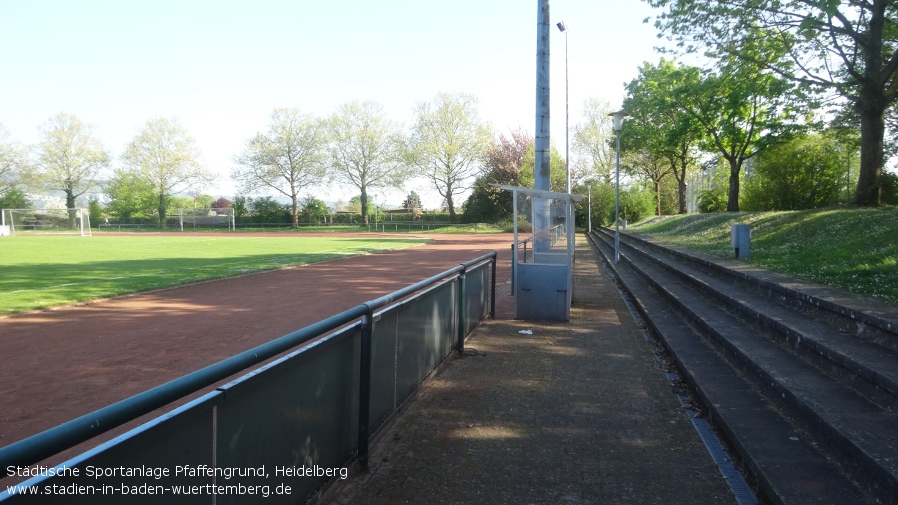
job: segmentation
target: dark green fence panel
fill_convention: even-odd
[[[430,289],[398,308],[401,323],[398,330],[396,386],[398,398],[403,399],[416,390],[419,385],[430,373],[451,351],[456,340],[458,324],[456,306],[458,280],[451,280]]]
[[[212,504],[212,495],[174,494],[178,486],[189,486],[183,491],[188,492],[213,483],[210,476],[191,476],[184,472],[178,473],[178,468],[192,469],[213,465],[213,431],[215,410],[223,398],[222,392],[214,391],[55,467],[53,476],[35,477],[16,486],[27,491],[0,500],[15,505],[32,503],[70,505],[74,503],[107,504]],[[119,468],[132,474],[130,476],[108,475],[106,470],[115,471]],[[142,474],[134,475],[139,468]]]
[[[227,400],[218,408],[217,465],[223,468],[264,469],[234,480],[247,486],[256,486],[254,496],[248,493],[219,496],[217,504],[250,503],[292,504],[304,501],[350,459],[357,441],[360,330],[357,324],[295,352],[220,388]],[[310,471],[314,472],[312,476],[304,475]]]

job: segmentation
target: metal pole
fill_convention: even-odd
[[[368,467],[370,427],[371,373],[373,321],[373,308],[365,303],[367,310],[361,319],[360,355],[359,398],[359,416],[357,450],[359,464],[364,468]]]
[[[534,189],[550,191],[550,71],[549,0],[538,0],[537,52],[535,148]],[[548,235],[550,206],[548,201],[540,197],[532,199],[533,203],[533,221],[534,243],[535,250],[542,252],[548,251],[551,246]]]
[[[592,228],[591,221],[591,185],[589,184],[587,185],[588,191],[588,230],[586,231],[590,232]]]
[[[566,148],[565,159],[566,181],[566,193],[571,194],[571,179],[569,167],[569,90],[568,67],[568,30],[565,28],[565,69],[566,101],[566,117],[565,130]]]
[[[458,307],[457,350],[457,354],[461,357],[464,353],[464,344],[466,333],[466,321],[467,317],[466,296],[466,268],[462,264],[462,269],[457,278],[458,280],[457,284],[458,292],[457,299]]]
[[[620,251],[620,183],[620,136],[621,132],[617,130],[615,134],[616,138],[616,192],[615,217],[616,215],[615,223],[616,227],[615,232],[614,262],[616,265],[619,261]]]

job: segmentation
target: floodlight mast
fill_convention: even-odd
[[[536,105],[534,186],[535,190],[550,191],[550,34],[549,0],[538,0]],[[538,197],[533,203],[533,243],[534,251],[544,252],[549,250],[551,246],[549,238],[549,201]]]

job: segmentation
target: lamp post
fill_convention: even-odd
[[[588,200],[588,226],[587,233],[591,232],[592,227],[591,224],[591,184],[587,184]]]
[[[570,194],[571,190],[571,180],[569,166],[569,90],[568,67],[568,26],[565,21],[562,21],[557,24],[558,29],[565,34],[565,76],[566,110],[565,138],[566,142],[565,162],[566,178],[566,193]]]
[[[622,127],[624,120],[628,115],[625,111],[621,110],[609,114],[613,119],[613,128],[615,132],[616,142],[616,192],[615,215],[616,221],[614,255],[614,263],[618,264],[620,255],[620,164],[620,138]]]

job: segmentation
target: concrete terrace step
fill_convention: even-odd
[[[699,262],[677,261],[676,255],[664,257],[663,261],[648,260],[649,248],[631,249],[625,243],[618,275],[657,334],[710,411],[713,420],[742,459],[761,492],[772,501],[782,503],[861,503],[872,500],[894,503],[898,497],[898,437],[895,432],[898,420],[892,413],[821,371],[819,361],[813,366],[788,349],[766,338],[773,331],[796,331],[805,338],[829,326],[807,328],[806,322],[779,305],[748,293],[756,291],[721,281],[719,271],[709,276]],[[876,362],[875,356],[865,356],[861,346],[839,347],[841,362]],[[758,320],[772,325],[762,331],[752,327]],[[603,242],[598,247],[610,258],[610,245]],[[861,344],[871,344],[842,335],[829,340],[848,339]],[[748,298],[748,309],[734,310]],[[743,311],[738,319],[720,305],[734,312]],[[841,475],[847,471],[855,482]],[[888,363],[873,363],[873,369]]]
[[[744,290],[758,293],[770,300],[826,320],[835,326],[857,337],[898,351],[898,307],[880,301],[853,296],[840,290],[804,281],[766,270],[735,260],[723,259],[673,246],[664,245],[624,233],[626,243],[643,245],[667,256],[672,256],[686,263],[694,264],[705,270],[740,285]]]
[[[784,303],[781,297],[772,300],[754,290],[745,288],[745,277],[740,277],[740,284],[734,284],[735,277],[718,268],[711,272],[702,263],[688,260],[683,253],[673,255],[652,253],[658,246],[650,248],[642,240],[630,242],[628,237],[625,247],[638,251],[640,255],[704,294],[723,304],[756,326],[769,331],[769,336],[792,348],[823,371],[857,390],[884,408],[894,412],[898,406],[898,353],[890,347],[857,338],[844,329],[847,324],[833,325],[830,318],[824,319],[817,314],[794,310],[794,305]]]

